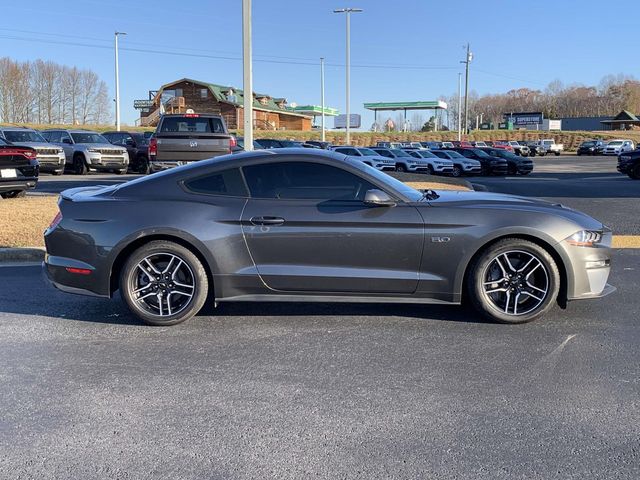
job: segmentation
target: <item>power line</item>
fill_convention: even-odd
[[[215,55],[178,52],[165,50],[125,47],[121,47],[120,51],[127,51],[139,53],[180,56],[221,60],[226,60],[241,61],[241,56],[223,55]],[[62,45],[111,50],[113,48],[108,45],[100,45],[60,40],[31,38],[12,35],[0,35],[0,38],[22,41]],[[436,65],[408,65],[386,64],[355,64],[351,67],[358,68],[417,70],[446,70],[458,68],[454,66]],[[317,61],[311,59],[285,60],[293,57],[265,56],[266,57],[276,58],[274,60],[260,59],[254,59],[255,62],[266,63],[300,65],[317,66]],[[96,39],[89,37],[85,37],[61,35],[56,35],[62,37],[67,37],[97,41],[105,41],[102,39]],[[326,63],[325,66],[338,67],[343,67],[346,65],[339,63]],[[282,60],[277,60],[277,58],[282,58]],[[1,30],[11,30],[9,29],[0,29]],[[129,44],[133,42],[126,42]]]

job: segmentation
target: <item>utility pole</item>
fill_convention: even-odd
[[[471,44],[467,43],[466,48],[466,60],[461,62],[465,64],[465,94],[464,105],[465,121],[464,123],[465,133],[469,132],[468,117],[468,97],[469,89],[468,91],[469,77],[469,65],[473,59],[473,55],[470,49],[470,45]]]
[[[127,33],[121,32],[116,31],[114,34],[115,65],[115,122],[116,130],[120,132],[120,95],[119,72],[118,37]]]
[[[321,57],[320,60],[321,82],[321,110],[322,108],[321,117],[321,127],[322,131],[321,135],[321,139],[324,143],[325,139],[325,94],[324,71],[324,57]]]
[[[253,101],[252,78],[252,54],[251,11],[251,0],[242,0],[242,27],[243,49],[243,82],[244,138],[244,148],[247,152],[253,150]]]
[[[351,13],[361,13],[363,10],[359,8],[343,8],[341,9],[334,9],[334,13],[346,13],[346,138],[345,142],[348,146],[350,143],[350,17]]]
[[[462,140],[461,139],[461,129],[462,101],[462,81],[461,79],[462,75],[460,72],[458,75],[458,94],[459,92],[457,110],[458,110],[457,127],[458,137],[458,141]]]

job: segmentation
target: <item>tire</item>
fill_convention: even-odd
[[[434,169],[432,165],[428,165],[427,172],[425,172],[429,175],[435,175],[435,173]]]
[[[579,150],[576,155],[579,156],[581,156],[581,154]]]
[[[518,174],[517,167],[515,166],[509,166],[507,172],[508,175],[516,175]]]
[[[53,175],[58,176],[62,175],[64,171],[65,170],[56,170],[52,172]]]
[[[74,173],[77,175],[86,175],[88,172],[88,168],[85,162],[84,158],[82,154],[77,154],[74,156],[73,167]]]
[[[628,176],[632,179],[636,180],[640,180],[640,163],[632,167],[629,171]]]
[[[407,169],[404,164],[397,164],[396,166],[396,170],[397,172],[406,173],[407,171]]]
[[[560,152],[556,151],[555,153],[554,151],[555,156],[560,156]]]
[[[5,192],[1,194],[0,195],[3,199],[21,198],[26,196],[26,190],[14,190],[12,191]]]
[[[516,238],[508,238],[499,241],[485,249],[470,265],[466,280],[467,293],[471,303],[485,318],[502,323],[516,324],[529,322],[545,314],[552,308],[560,290],[560,275],[558,267],[550,253],[539,245],[530,241]]]
[[[127,169],[122,169],[120,170],[114,170],[114,173],[118,175],[122,175],[127,173]]]
[[[462,176],[462,170],[460,166],[456,165],[454,165],[452,173],[452,177],[458,177]]]
[[[120,277],[120,287],[121,295],[131,313],[147,324],[157,326],[170,326],[186,321],[198,313],[206,302],[208,291],[208,279],[206,270],[198,258],[189,250],[181,245],[168,241],[151,241],[134,251],[127,259],[122,269]],[[177,267],[171,276],[168,270],[163,279],[162,274],[167,267],[171,269],[172,265]],[[140,267],[141,262],[145,264],[146,273]],[[149,295],[149,300],[142,300],[142,295]],[[156,291],[167,296],[156,296]],[[146,263],[145,258],[151,262],[151,267]]]
[[[532,172],[530,171],[524,171],[519,173],[524,176],[531,174],[530,173]]]
[[[142,175],[147,175],[151,173],[150,163],[147,157],[141,156],[143,157],[139,157],[138,164],[137,173],[144,174]]]

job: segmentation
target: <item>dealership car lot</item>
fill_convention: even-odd
[[[601,300],[571,303],[566,311],[556,308],[534,324],[507,326],[484,322],[472,310],[461,307],[354,304],[225,304],[214,310],[211,305],[190,322],[169,328],[145,327],[128,314],[123,302],[71,296],[55,291],[42,279],[40,266],[0,266],[0,366],[2,413],[0,420],[0,478],[43,477],[305,478],[313,476],[347,478],[637,478],[640,474],[640,367],[637,363],[640,249],[614,250],[611,281],[619,291]],[[616,172],[615,157],[560,157],[539,159],[531,176],[470,177],[493,191],[548,198],[579,209],[605,222],[618,234],[640,236],[638,183]],[[120,182],[135,177],[93,173],[84,177],[43,175],[36,192],[56,192],[71,186]]]

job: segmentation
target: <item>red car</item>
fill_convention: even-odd
[[[513,153],[514,151],[513,146],[509,145],[507,141],[499,140],[501,141],[497,141],[491,142],[493,148],[503,149],[505,150]]]
[[[465,141],[453,141],[454,146],[458,148],[473,148],[473,144],[471,142]]]
[[[36,155],[36,150],[30,147],[19,147],[11,144],[0,138],[0,196],[3,198],[13,198],[23,196],[27,190],[35,188],[38,180],[39,166]]]

